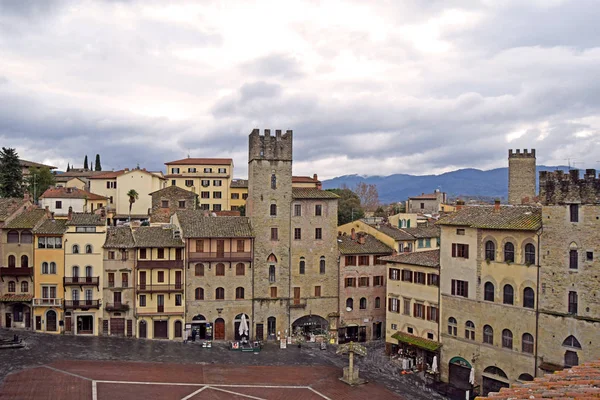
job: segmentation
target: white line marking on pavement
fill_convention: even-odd
[[[188,400],[190,399],[199,393],[203,391],[208,388],[210,387],[208,386],[203,386],[203,387],[199,389],[185,397],[180,400]]]
[[[323,394],[319,392],[311,387],[308,387],[308,389],[318,395],[327,400],[333,400]]]
[[[204,383],[183,383],[161,382],[154,382],[132,381],[124,381],[104,380],[99,380],[95,382],[101,383],[118,384],[122,384],[145,385],[160,385],[183,386],[204,386],[208,384]]]
[[[244,397],[257,400],[268,400],[263,398],[262,398],[244,394],[231,391],[216,387],[210,386],[209,388],[213,390],[219,391],[227,393],[236,395],[237,396]]]
[[[96,381],[92,381],[92,400],[97,400],[97,383]]]
[[[51,370],[69,375],[82,379],[90,381],[92,381],[92,379],[66,371],[62,370],[53,367],[47,366],[49,365],[45,365],[41,367],[47,368]]]

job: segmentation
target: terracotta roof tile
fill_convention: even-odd
[[[29,168],[34,167],[38,168],[47,167],[52,170],[52,169],[56,169],[57,167],[39,163],[21,159],[19,159],[19,165],[20,163],[21,167],[25,167]]]
[[[400,229],[389,225],[382,224],[378,225],[370,225],[384,234],[396,240],[415,240],[415,237],[403,229]]]
[[[158,195],[177,194],[182,196],[186,196],[186,198],[192,198],[196,196],[196,195],[193,191],[187,190],[177,186],[173,185],[170,185],[163,188],[155,191],[148,194],[151,195],[155,194]]]
[[[23,205],[25,204],[25,200],[21,198],[0,198],[0,222],[3,222],[15,212]]]
[[[186,158],[177,160],[165,163],[165,165],[229,165],[233,163],[233,160],[230,158]]]
[[[121,226],[117,227],[108,227],[107,232],[106,238],[103,248],[116,248],[120,249],[125,248],[134,248],[135,244],[134,237],[131,228],[128,226]]]
[[[68,222],[64,219],[46,219],[34,230],[35,234],[44,234],[57,235],[61,235],[65,233],[67,229],[66,222]]]
[[[77,199],[100,200],[106,200],[107,198],[90,192],[73,187],[59,187],[55,188],[50,188],[45,191],[39,198],[72,198]]]
[[[292,183],[313,183],[315,184],[321,182],[317,179],[312,178],[314,177],[305,176],[292,176]]]
[[[441,218],[436,224],[440,225],[463,226],[485,229],[524,230],[536,231],[541,227],[541,207],[531,206],[501,206],[497,211],[494,206],[467,206],[462,209]]]
[[[338,236],[338,248],[341,254],[345,255],[356,254],[392,254],[394,250],[371,235],[365,234],[364,237],[365,241],[363,244],[359,243],[358,237],[353,241],[350,235],[346,235]],[[363,232],[356,234],[359,235]]]
[[[114,179],[121,175],[122,175],[130,171],[123,170],[119,170],[117,171],[111,171],[103,172],[103,173],[91,176],[90,175],[88,179]]]
[[[3,228],[16,229],[32,229],[45,218],[46,213],[44,209],[35,208],[37,209],[27,210],[21,213],[6,224]]]
[[[381,261],[385,261],[393,263],[398,263],[422,266],[426,267],[439,268],[440,262],[440,253],[439,249],[435,250],[432,250],[416,252],[404,253],[391,256],[385,257],[380,258]]]
[[[33,299],[33,295],[28,295],[22,294],[16,295],[18,294],[4,294],[4,295],[0,297],[0,302],[28,302],[32,300]]]
[[[141,226],[133,232],[136,247],[155,247],[159,248],[168,247],[184,247],[184,243],[182,239],[175,238],[173,228],[145,226]]]
[[[238,216],[227,216],[205,217],[203,211],[197,210],[193,211],[178,211],[176,214],[182,229],[183,237],[188,238],[242,237],[253,237],[252,231],[249,218]]]
[[[87,213],[72,213],[72,217],[67,223],[68,226],[101,226],[105,225],[106,221],[101,216],[97,214]]]
[[[297,188],[293,187],[292,190],[292,194],[294,199],[338,199],[339,196],[332,192],[315,188]]]
[[[431,193],[427,194],[421,194],[423,195],[409,197],[409,199],[414,200],[412,199],[421,200],[436,200],[437,198],[437,194],[435,193]]]
[[[430,224],[425,226],[425,225],[412,228],[401,228],[401,230],[405,231],[413,236],[418,239],[421,238],[436,238],[440,237],[440,227],[433,224]]]
[[[233,188],[248,188],[248,180],[242,179],[232,179],[230,187]]]

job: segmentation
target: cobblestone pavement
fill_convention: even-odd
[[[214,343],[212,349],[204,349],[197,344],[166,341],[146,340],[106,337],[91,337],[52,335],[25,331],[11,331],[0,328],[0,338],[11,338],[14,333],[18,334],[27,345],[22,349],[0,350],[0,380],[4,380],[7,375],[24,369],[66,360],[127,361],[154,362],[207,365],[212,364],[291,366],[296,365],[335,366],[341,368],[347,364],[347,356],[335,355],[336,346],[329,345],[327,350],[320,350],[318,346],[313,344],[303,344],[301,348],[293,345],[282,351],[275,343],[267,343],[261,352],[257,354],[229,351],[224,343]],[[399,375],[397,367],[391,364],[385,355],[383,343],[368,344],[369,352],[366,358],[355,357],[362,377],[380,385],[408,400],[421,400],[442,399],[444,398],[426,388],[423,379],[416,375]]]

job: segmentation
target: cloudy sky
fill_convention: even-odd
[[[84,155],[101,154],[104,169],[139,166],[164,171],[164,162],[185,157],[233,157],[236,178],[247,174],[247,136],[253,128],[294,129],[294,173],[325,178],[348,174],[439,173],[462,167],[489,168],[506,166],[507,148],[537,148],[539,165],[567,164],[567,157],[579,168],[600,168],[600,2],[596,0],[529,0],[277,1],[170,2],[145,0],[139,1],[0,0],[0,146],[16,147],[21,157],[66,168],[67,162],[81,167]]]

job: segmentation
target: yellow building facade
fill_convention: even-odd
[[[233,179],[230,185],[230,208],[232,211],[236,211],[240,209],[240,207],[245,206],[248,195],[248,180],[240,179]]]

